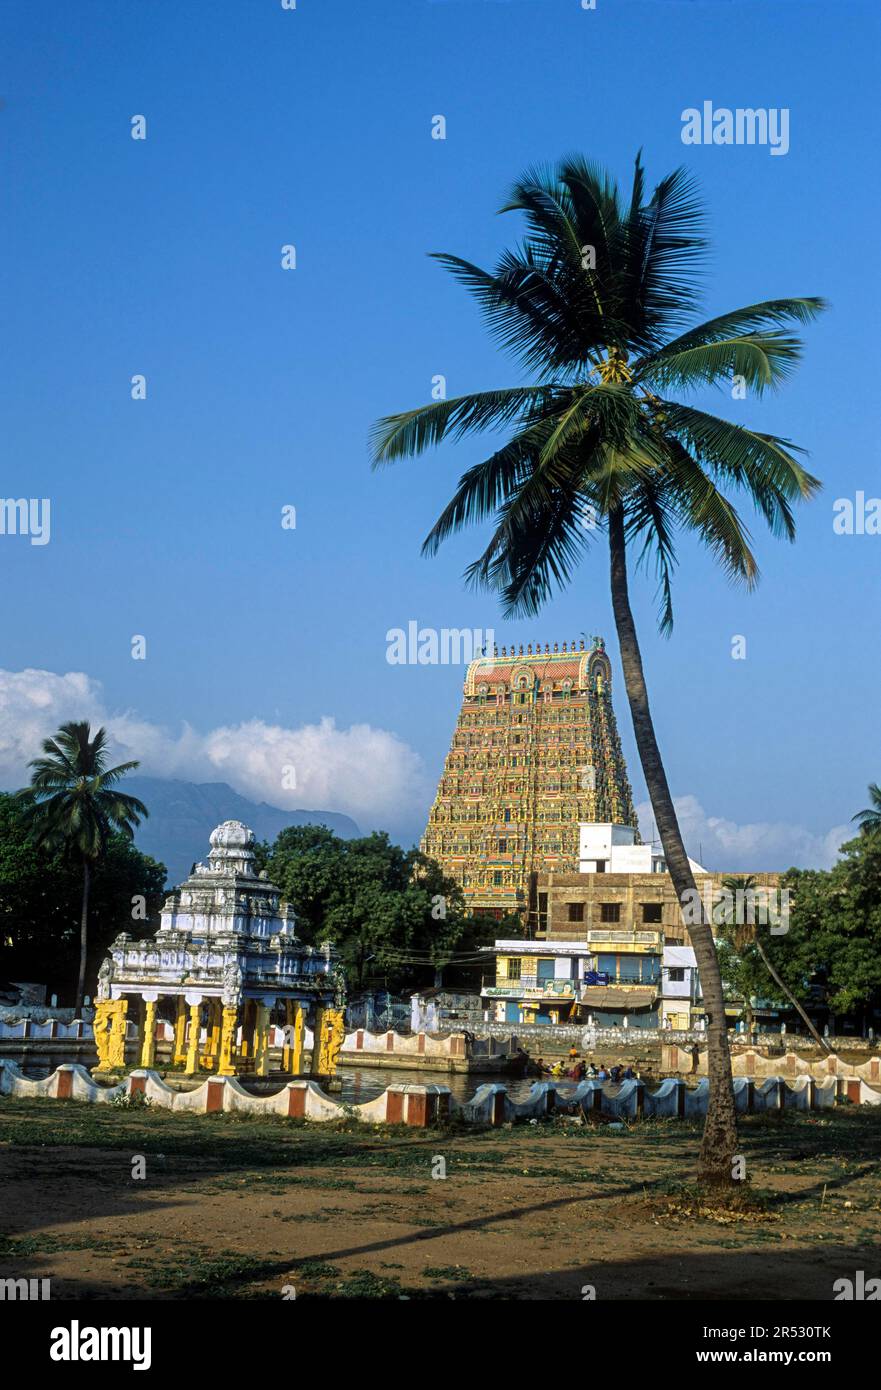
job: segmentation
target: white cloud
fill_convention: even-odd
[[[40,741],[68,719],[86,719],[109,730],[114,760],[139,759],[143,775],[181,778],[197,782],[226,781],[241,794],[281,808],[336,811],[351,815],[363,829],[421,821],[430,792],[421,759],[411,747],[392,733],[363,723],[341,730],[331,718],[293,728],[251,720],[202,732],[185,723],[176,734],[129,711],[113,713],[106,708],[100,684],[79,671],[63,674],[31,669],[18,672],[0,671],[0,786],[16,787],[27,783],[27,762],[39,753]]]
[[[725,818],[708,814],[693,794],[673,799],[688,854],[707,867],[719,871],[781,871],[790,867],[811,868],[829,868],[837,858],[840,844],[854,837],[854,826],[839,825],[820,835],[800,825],[784,822],[756,822],[740,824]],[[637,806],[641,833],[647,841],[652,834],[653,814],[649,801]]]

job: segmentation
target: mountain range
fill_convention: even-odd
[[[185,781],[132,775],[125,778],[124,789],[144,802],[151,814],[135,832],[135,843],[140,850],[167,865],[169,885],[180,883],[189,875],[193,862],[207,860],[210,833],[222,820],[239,819],[254,831],[256,839],[273,841],[284,828],[312,823],[325,826],[344,839],[356,837],[362,832],[349,816],[336,812],[296,810],[286,811],[263,802],[257,803],[241,795],[223,781],[200,784]]]

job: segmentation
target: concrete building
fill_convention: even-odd
[[[691,1028],[703,1021],[702,997],[695,953],[690,946],[674,945],[665,945],[663,951],[659,1009],[661,1026],[665,1028],[684,1030]]]
[[[582,823],[579,827],[579,873],[606,873],[631,874],[666,873],[667,868],[663,853],[650,845],[639,843],[636,830],[631,825],[608,823]],[[707,870],[689,858],[693,874],[705,874]]]
[[[546,1024],[578,1023],[600,1027],[659,1027],[658,997],[664,936],[656,931],[629,933],[600,930],[588,933],[585,939],[562,942],[533,942],[518,940],[498,940],[486,953],[495,958],[495,978],[481,990],[491,1022]]]
[[[485,982],[482,993],[493,1021],[529,1023],[594,1023],[599,1027],[615,1026],[686,1029],[701,1025],[703,1018],[699,974],[676,893],[662,854],[650,845],[639,844],[633,827],[612,822],[579,825],[579,872],[545,872],[533,876],[527,918],[528,941],[499,940],[492,949],[496,962],[495,980]],[[708,911],[721,896],[725,874],[711,873],[694,860],[689,860],[698,890]],[[778,874],[753,874],[758,888],[776,888]]]
[[[662,854],[651,846],[638,843],[632,827],[608,823],[582,823],[579,828],[579,872],[547,872],[532,876],[526,929],[533,939],[560,940],[584,939],[584,932],[610,926],[622,931],[661,930],[665,943],[687,945],[688,937],[678,898]],[[721,897],[725,873],[710,872],[690,858],[697,888],[707,908]],[[758,873],[751,875],[757,888],[775,889],[779,883],[778,873]]]
[[[466,1029],[473,1031],[484,1021],[484,1002],[473,990],[453,990],[436,987],[413,992],[410,997],[410,1029],[413,1034],[426,1033],[448,1032]]]

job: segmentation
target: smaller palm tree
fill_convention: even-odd
[[[749,946],[754,947],[765,969],[777,987],[796,1011],[817,1043],[828,1052],[831,1047],[821,1036],[799,1001],[782,979],[770,960],[761,941],[757,924],[751,911],[745,914],[745,920],[738,920],[737,903],[750,903],[756,892],[755,878],[751,876],[741,877],[725,877],[721,886],[734,896],[735,909],[730,921],[722,925],[723,934],[729,935],[735,950],[739,953]]]
[[[876,783],[870,783],[868,787],[871,806],[857,813],[852,819],[859,823],[862,833],[868,834],[881,828],[881,786]]]
[[[76,1001],[77,1012],[82,1008],[87,957],[89,895],[93,870],[103,856],[112,830],[133,839],[133,828],[150,813],[140,800],[117,789],[124,774],[140,766],[136,760],[107,768],[107,732],[101,727],[92,739],[88,721],[64,723],[55,736],[42,741],[43,756],[31,762],[31,785],[17,794],[25,804],[38,843],[64,848],[81,861],[83,876],[80,941],[80,957]]]

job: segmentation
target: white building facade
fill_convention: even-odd
[[[629,826],[611,823],[581,823],[579,827],[579,872],[586,873],[642,874],[668,872],[663,854],[650,845],[636,843],[636,830]],[[689,859],[692,872],[702,874],[707,872],[699,863]]]
[[[702,997],[695,953],[690,946],[666,945],[663,950],[660,1005],[661,1027],[685,1030],[699,1024],[703,1017]]]

